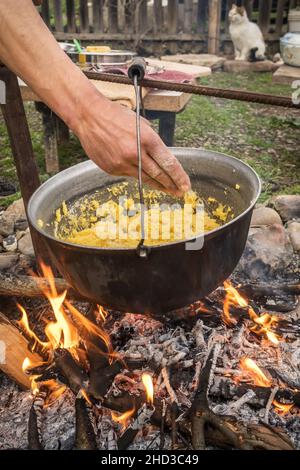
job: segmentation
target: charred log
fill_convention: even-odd
[[[74,448],[78,450],[97,450],[96,439],[92,423],[91,424],[90,416],[89,412],[87,408],[89,406],[87,402],[84,398],[79,397],[75,401],[76,427],[75,440],[75,444]]]
[[[88,385],[89,380],[87,374],[80,367],[77,363],[73,358],[69,351],[65,349],[56,349],[54,353],[54,357],[55,367],[62,375],[66,380],[68,385],[73,392],[77,395],[81,389],[86,389]]]
[[[50,290],[49,280],[47,278],[1,273],[0,271],[0,296],[29,297],[42,297],[45,290]],[[72,289],[70,287],[64,279],[56,278],[54,280],[57,291],[59,294],[68,289],[68,299],[83,300],[82,296]]]
[[[42,438],[41,431],[42,409],[44,404],[45,394],[44,392],[40,392],[34,399],[29,413],[28,430],[28,446],[29,450],[43,450]]]

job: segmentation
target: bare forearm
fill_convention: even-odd
[[[107,101],[95,88],[59,47],[56,41],[40,17],[31,0],[16,0],[12,1],[0,0],[0,60],[8,66],[30,86],[42,100],[56,113],[76,132],[80,122],[80,115],[89,102],[95,102],[95,99],[103,101],[103,107]]]
[[[92,159],[103,169],[111,174],[137,176],[136,134],[134,113],[127,110],[105,98],[84,75],[59,47],[51,33],[41,19],[31,0],[0,0],[0,59],[25,81],[48,106],[67,123],[79,138],[86,153]],[[141,128],[144,180],[153,186],[179,195],[190,188],[190,181],[179,163],[154,132],[146,123],[142,122]]]

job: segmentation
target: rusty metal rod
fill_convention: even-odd
[[[166,81],[149,79],[147,78],[142,80],[141,85],[146,88],[151,88],[163,90],[183,92],[190,94],[200,95],[241,101],[283,107],[300,109],[300,104],[293,103],[292,98],[287,96],[278,96],[267,94],[257,93],[234,89],[224,89],[186,83],[178,83]],[[131,81],[126,75],[105,73],[90,71],[84,71],[84,74],[90,79],[130,85],[132,85]]]

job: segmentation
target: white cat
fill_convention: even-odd
[[[233,5],[229,13],[229,17],[230,25],[229,30],[234,46],[236,60],[247,60],[252,61],[265,59],[265,55],[266,47],[262,33],[257,24],[249,21],[245,8]]]

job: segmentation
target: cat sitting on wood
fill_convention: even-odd
[[[254,61],[258,61],[265,60],[265,55],[266,47],[262,33],[257,24],[249,21],[245,8],[233,5],[229,13],[229,17],[230,25],[229,30],[234,45],[235,55],[235,60]]]

